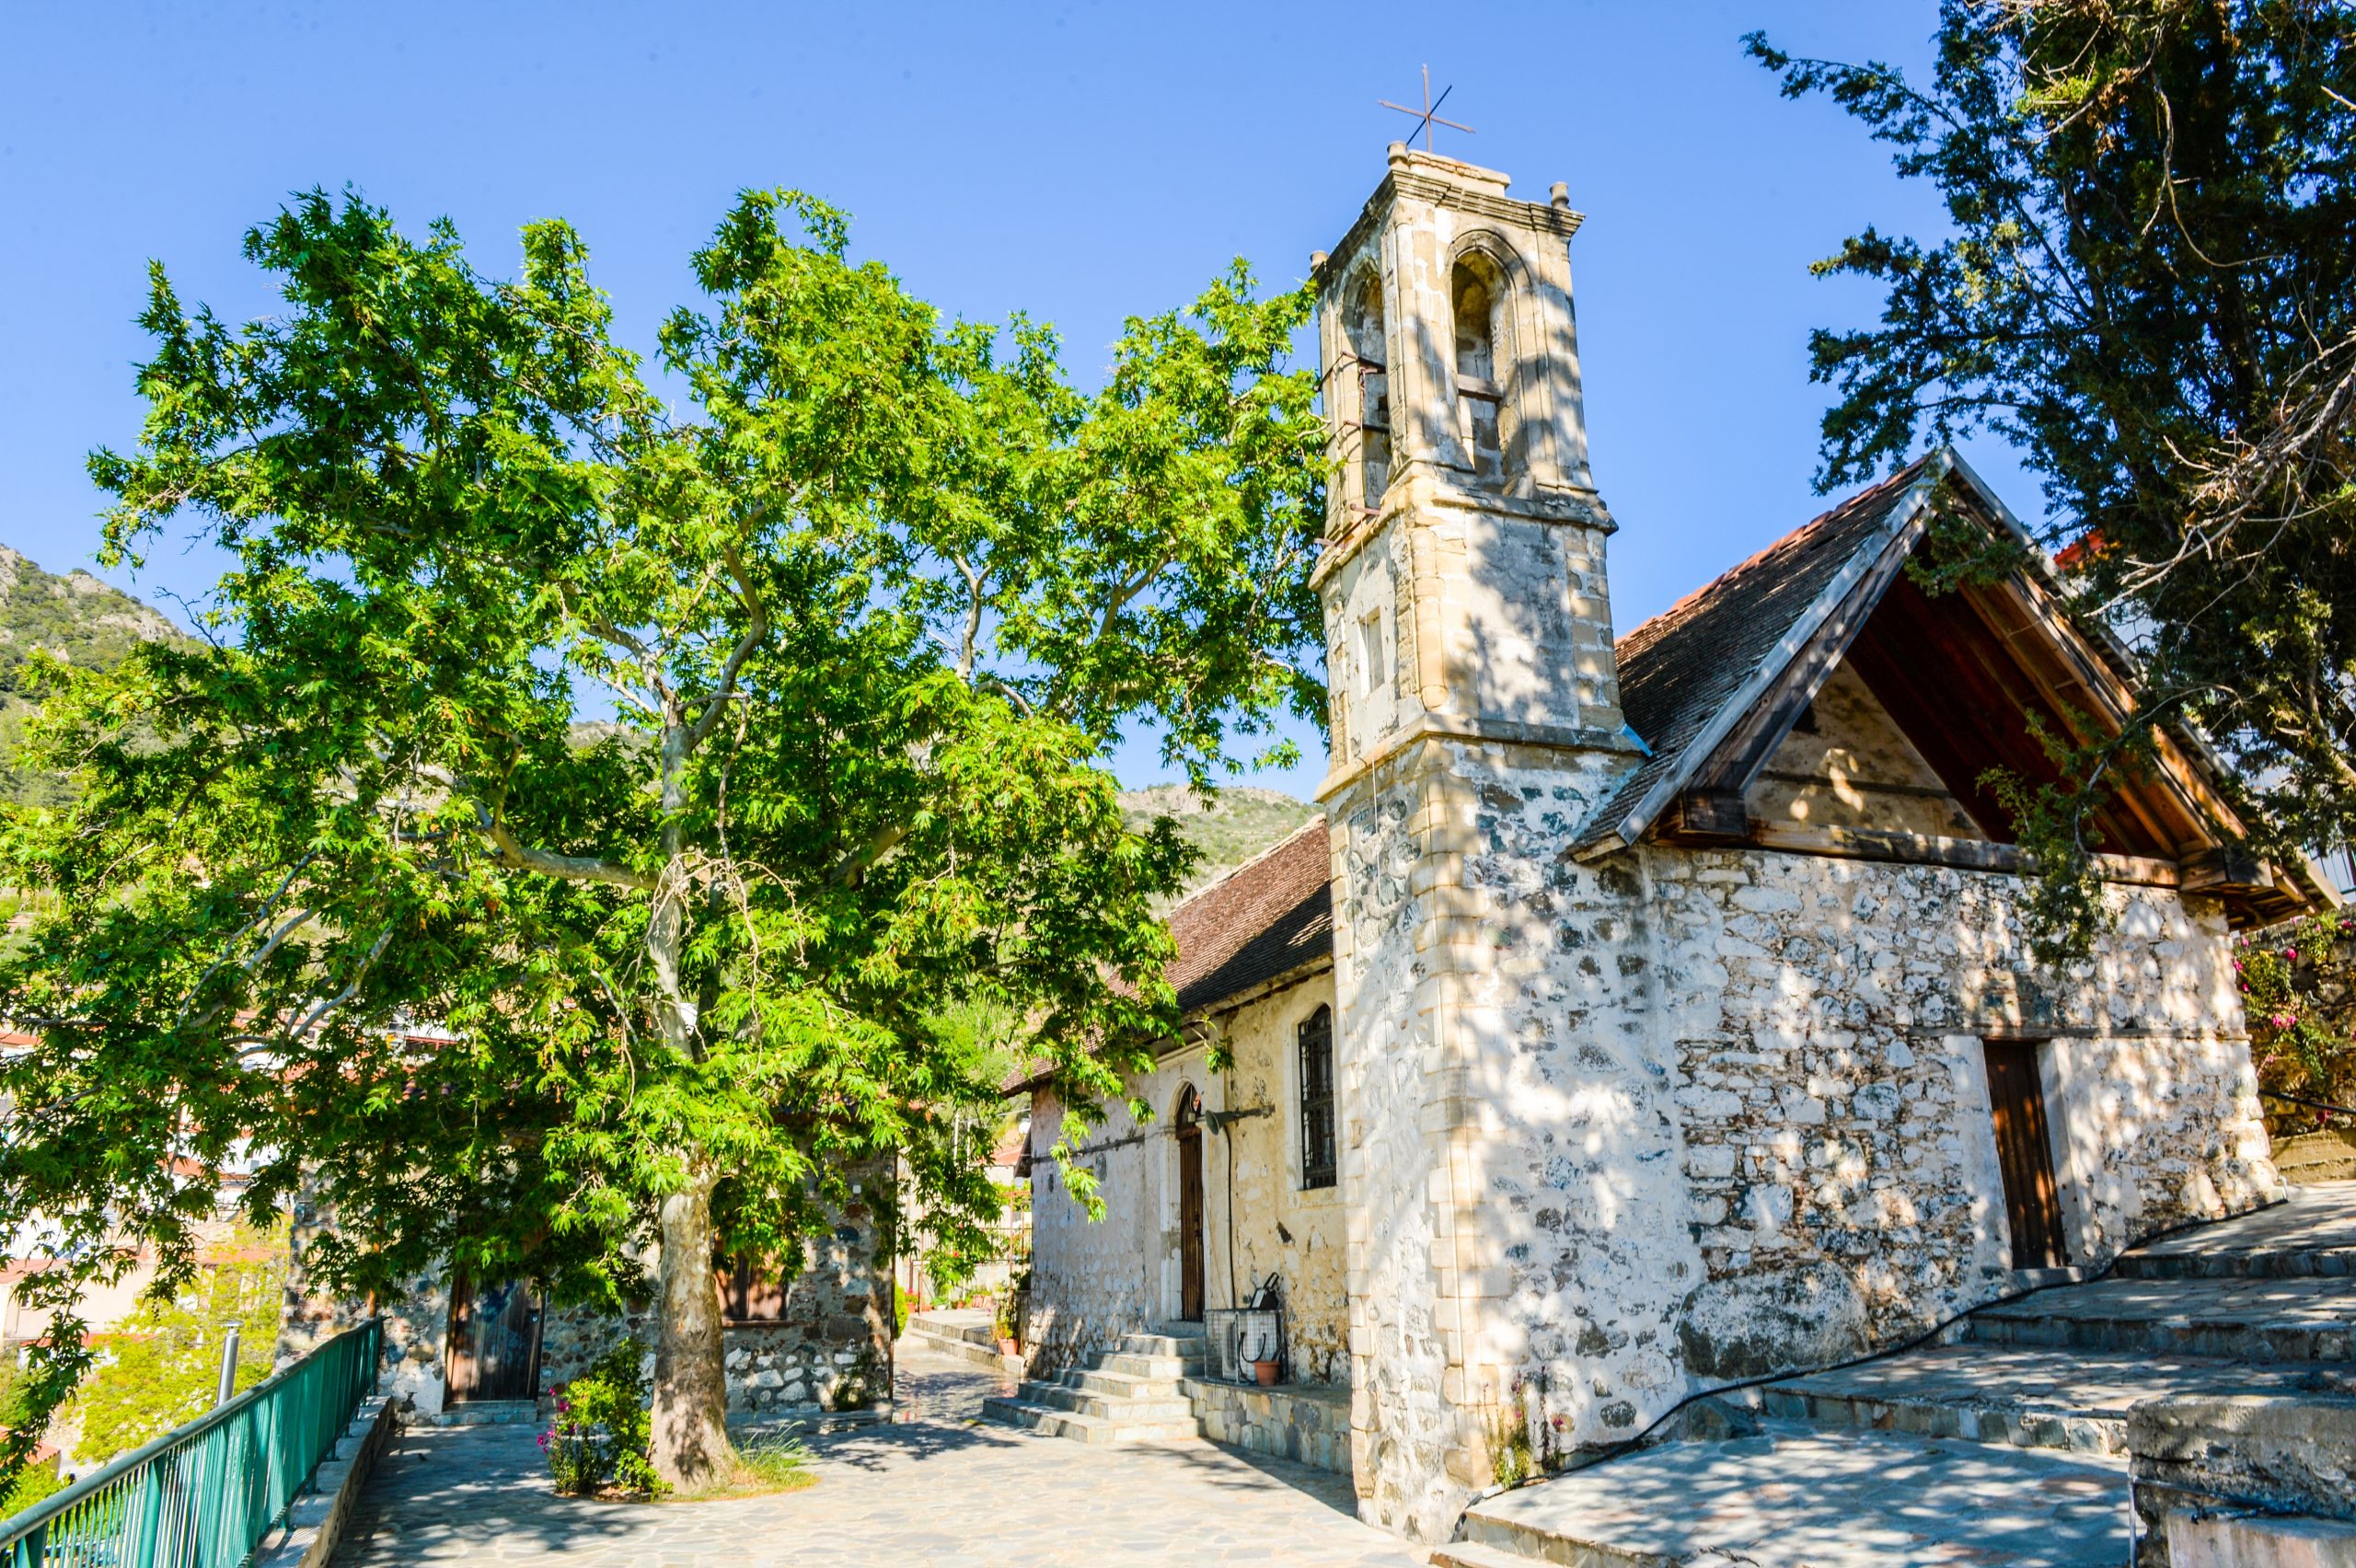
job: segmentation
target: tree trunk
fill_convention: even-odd
[[[660,1300],[652,1415],[652,1458],[658,1473],[675,1488],[689,1492],[708,1487],[728,1476],[733,1460],[724,1424],[726,1402],[724,1349],[719,1293],[712,1262],[715,1241],[710,1205],[716,1174],[700,1159],[691,1162],[688,1185],[664,1197],[660,1207]]]

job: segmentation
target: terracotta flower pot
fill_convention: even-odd
[[[1004,1355],[1011,1356],[1019,1354],[1019,1343],[1015,1338],[1003,1336],[998,1338],[997,1344],[1000,1354]]]
[[[1275,1360],[1259,1360],[1252,1363],[1257,1383],[1264,1388],[1277,1384],[1281,1363]]]

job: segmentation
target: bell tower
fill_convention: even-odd
[[[1642,752],[1620,712],[1603,551],[1613,524],[1588,471],[1568,248],[1581,223],[1560,184],[1544,204],[1512,199],[1506,175],[1393,144],[1386,176],[1336,248],[1315,262],[1331,462],[1326,548],[1319,565],[1331,694],[1331,769],[1321,789],[1332,842],[1344,1180],[1348,1217],[1355,1470],[1369,1519],[1426,1539],[1444,1532],[1467,1496],[1492,1482],[1485,1436],[1515,1380],[1547,1358],[1516,1312],[1515,1229],[1496,1193],[1528,1188],[1544,1132],[1510,1106],[1516,1073],[1564,1031],[1579,985],[1545,915],[1593,874],[1561,861],[1574,829],[1635,768]]]

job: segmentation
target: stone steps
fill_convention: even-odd
[[[2012,1303],[1982,1309],[1970,1317],[1965,1343],[2050,1347],[2177,1356],[2209,1356],[2262,1364],[2292,1362],[2348,1362],[2356,1358],[2356,1290],[2338,1278],[2252,1277],[2154,1279],[2130,1277],[2043,1291]]]
[[[502,1400],[498,1401],[468,1401],[447,1405],[433,1414],[412,1414],[402,1418],[410,1424],[438,1427],[536,1424],[539,1418],[537,1400]]]
[[[1457,1543],[1436,1551],[1432,1562],[1460,1568],[1506,1568],[1532,1560],[1590,1568],[1659,1568],[1745,1562],[1761,1568],[1862,1568],[1899,1563],[1967,1562],[1991,1568],[2115,1568],[2129,1548],[2127,1473],[2118,1462],[1950,1440],[1814,1431],[1794,1423],[1770,1421],[1761,1435],[1718,1443],[1670,1443],[1481,1502],[1466,1512]]]
[[[1063,1380],[1077,1389],[1112,1398],[1145,1400],[1184,1398],[1184,1379],[1142,1378],[1128,1374],[1091,1368],[1067,1374]]]
[[[1138,1421],[1075,1412],[1017,1396],[987,1398],[983,1404],[983,1418],[1009,1425],[1034,1430],[1049,1435],[1102,1445],[1200,1440],[1198,1425],[1190,1414],[1183,1420]]]
[[[1459,1541],[1435,1548],[1427,1560],[1432,1568],[1529,1568],[1532,1560],[1520,1554],[1470,1541]]]
[[[2097,1455],[2123,1454],[2126,1410],[2140,1400],[2179,1394],[2356,1392],[2356,1367],[2328,1362],[2258,1366],[2224,1359],[1966,1343],[1922,1349],[1845,1370],[1796,1377],[1755,1390],[1753,1404],[1769,1417],[1809,1422],[1815,1425],[1938,1437]]]
[[[1097,1357],[1093,1366],[1071,1369],[1054,1381],[1027,1380],[1013,1394],[985,1401],[984,1418],[1089,1443],[1163,1442],[1199,1438],[1202,1431],[1180,1381],[1199,1373],[1208,1346],[1205,1336],[1181,1329],[1124,1334],[1113,1351]]]
[[[1128,1423],[1154,1423],[1193,1420],[1192,1403],[1177,1394],[1160,1399],[1111,1396],[1078,1388],[1060,1380],[1053,1383],[1031,1381],[1022,1384],[1022,1397],[1028,1401],[1075,1413]]]
[[[1022,1358],[999,1354],[988,1322],[964,1323],[930,1319],[921,1312],[911,1317],[907,1336],[929,1349],[1018,1378],[1023,1374]]]
[[[2121,1255],[2112,1269],[2113,1277],[2127,1279],[2269,1279],[2356,1276],[2356,1180],[2292,1186],[2286,1202],[2218,1224],[2198,1227],[2146,1244]]]

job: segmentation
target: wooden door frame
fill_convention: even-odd
[[[1179,1321],[1201,1321],[1207,1304],[1207,1211],[1201,1097],[1191,1082],[1182,1088],[1176,1116],[1180,1282]],[[1188,1214],[1190,1191],[1193,1196],[1192,1216]]]
[[[2061,1194],[2060,1170],[2045,1084],[2045,1039],[1999,1035],[1983,1038],[1982,1066],[2012,1265],[2016,1270],[2066,1265],[2072,1252]],[[2014,1095],[2000,1090],[2000,1081],[2019,1074]]]

